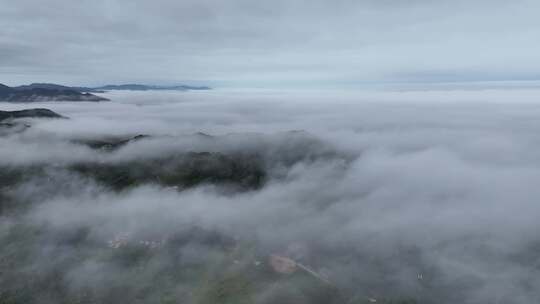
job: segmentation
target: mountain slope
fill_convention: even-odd
[[[88,92],[103,93],[103,91],[97,90],[93,88],[87,87],[73,87],[61,85],[50,83],[33,83],[29,85],[20,85],[22,86],[13,87],[13,89],[18,90],[42,89],[63,90],[70,90],[77,91],[82,93],[84,92]]]
[[[88,93],[83,93],[68,87],[50,84],[35,84],[13,88],[0,84],[0,101],[15,102],[29,102],[52,101],[90,101],[94,102],[103,101],[107,101],[108,99]]]
[[[0,111],[0,122],[7,119],[22,118],[64,118],[64,117],[48,109],[40,108],[34,109],[29,109],[14,111]]]

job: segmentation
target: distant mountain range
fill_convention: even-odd
[[[13,87],[9,87],[0,83],[0,101],[15,102],[28,102],[51,101],[107,101],[109,100],[91,93],[103,93],[110,90],[121,90],[137,91],[160,90],[184,91],[193,90],[209,90],[212,88],[205,86],[195,86],[183,85],[163,86],[135,84],[108,85],[97,87],[74,87],[48,83],[31,83],[33,84]]]

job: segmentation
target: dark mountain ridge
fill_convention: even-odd
[[[211,88],[207,86],[174,85],[168,86],[133,84],[108,85],[97,87],[73,87],[50,83],[31,83],[33,84],[10,87],[0,83],[0,101],[15,102],[28,102],[51,101],[107,101],[109,100],[91,93],[103,93],[110,90],[145,91],[154,90],[182,91],[195,90],[210,90]]]
[[[7,119],[24,118],[66,118],[61,115],[48,109],[40,108],[34,109],[29,109],[14,111],[0,111],[0,122],[1,122]]]
[[[77,91],[83,93],[83,92],[98,93],[103,93],[103,91],[88,87],[73,87],[61,85],[50,83],[32,83],[32,84],[13,87],[13,89],[19,90],[40,89],[64,90],[70,90]]]
[[[15,119],[24,118],[49,118],[53,119],[64,118],[68,118],[59,114],[48,109],[40,108],[33,109],[28,109],[12,111],[0,111],[0,137],[17,133],[23,132],[32,126],[28,123],[23,121],[18,121]]]
[[[94,102],[103,101],[108,101],[108,99],[85,92],[78,91],[74,89],[57,85],[49,84],[33,84],[28,86],[10,87],[0,84],[0,101],[15,102],[29,102],[52,101],[90,101]]]
[[[11,92],[13,89],[5,85],[1,84],[0,85],[0,94],[4,92]]]

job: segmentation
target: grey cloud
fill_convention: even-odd
[[[20,74],[13,82],[43,76],[69,83],[81,82],[96,83],[125,80],[164,81],[194,80],[250,86],[281,81],[327,81],[332,82],[355,81],[408,80],[405,74],[436,70],[443,72],[457,71],[453,77],[459,80],[471,70],[477,71],[474,80],[490,79],[492,73],[513,79],[528,78],[533,71],[538,47],[534,38],[537,34],[536,2],[525,0],[510,3],[502,1],[345,1],[274,1],[265,3],[249,1],[110,1],[73,1],[53,0],[44,4],[33,1],[18,1],[4,4],[5,10],[0,11],[2,32],[0,43],[10,49],[24,49],[21,45],[40,50],[43,57],[37,63],[30,53],[3,75]],[[505,76],[504,70],[512,70],[511,76]],[[268,77],[260,71],[272,71]]]

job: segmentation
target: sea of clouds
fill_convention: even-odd
[[[262,250],[269,253],[277,252],[301,259],[309,256],[316,268],[340,288],[349,292],[357,290],[372,298],[394,295],[415,298],[421,303],[535,303],[540,300],[540,222],[538,218],[540,211],[540,89],[478,90],[355,92],[323,91],[217,90],[202,92],[114,92],[104,94],[112,102],[86,103],[0,104],[2,111],[42,106],[70,118],[65,120],[29,119],[32,127],[22,133],[0,137],[0,165],[4,167],[46,163],[68,164],[80,161],[113,162],[145,159],[181,151],[230,153],[248,151],[260,154],[268,162],[269,178],[260,190],[224,194],[208,184],[183,191],[152,185],[142,185],[123,192],[110,191],[92,182],[68,175],[56,177],[54,187],[41,180],[27,180],[12,192],[26,199],[40,201],[16,217],[1,217],[0,237],[19,221],[49,228],[42,248],[26,271],[46,271],[50,265],[73,254],[72,248],[59,246],[57,240],[62,233],[83,227],[91,230],[90,238],[105,241],[118,234],[145,239],[157,239],[192,225],[222,232],[235,238],[256,240]],[[99,290],[121,272],[90,257],[65,272],[71,287],[89,286]],[[75,144],[68,140],[109,136],[131,136],[144,133],[153,137],[131,143],[114,152],[106,153]],[[193,135],[199,132],[217,137],[210,142]],[[302,154],[303,160],[290,163],[281,161]],[[194,260],[205,249],[191,248]],[[152,273],[145,273],[143,279],[152,280]],[[156,257],[156,269],[164,262]]]

